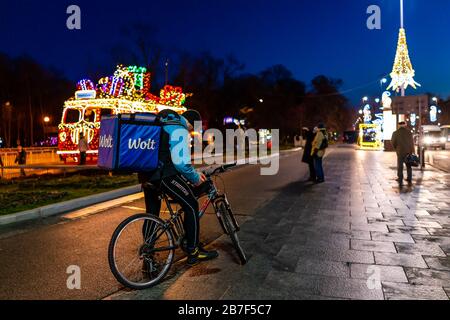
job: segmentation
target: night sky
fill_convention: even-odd
[[[156,38],[168,48],[177,48],[191,52],[210,51],[213,55],[221,57],[231,53],[246,65],[245,72],[258,72],[274,64],[285,64],[301,81],[309,81],[315,76],[321,74],[344,80],[342,91],[356,104],[363,95],[380,96],[379,78],[391,72],[394,58],[399,26],[399,0],[318,0],[312,1],[290,0],[197,0],[97,1],[18,1],[3,2],[0,11],[0,51],[15,56],[27,54],[48,66],[53,66],[64,72],[66,76],[75,81],[85,76],[86,72],[92,65],[99,64],[113,71],[114,66],[109,53],[110,47],[124,42],[121,30],[123,26],[138,22],[150,23],[159,29]],[[405,0],[405,24],[411,59],[416,72],[416,80],[423,85],[418,92],[432,92],[446,97],[450,95],[450,0]],[[66,8],[72,4],[80,5],[82,13],[82,31],[71,31],[66,28]],[[382,30],[368,30],[366,26],[366,8],[373,3],[382,8]],[[408,90],[409,95],[416,91]]]

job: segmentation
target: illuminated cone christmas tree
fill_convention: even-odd
[[[410,86],[415,89],[421,85],[414,80],[415,72],[412,66],[409,55],[406,38],[406,32],[404,28],[403,1],[404,0],[400,0],[401,26],[400,28],[396,55],[392,72],[390,75],[392,79],[392,81],[387,89],[387,91],[391,89],[398,92],[401,91],[403,96],[405,90]]]
[[[399,92],[402,88],[406,90],[409,85],[415,89],[421,85],[414,80],[415,72],[412,66],[409,55],[406,39],[406,33],[404,28],[400,28],[397,50],[395,60],[392,72],[390,75],[392,79],[392,81],[388,88],[388,90],[392,89]]]

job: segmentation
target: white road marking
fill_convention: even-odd
[[[123,204],[132,202],[144,198],[143,192],[123,197],[105,202],[94,205],[75,211],[69,213],[61,216],[63,218],[71,220],[103,211],[116,207],[120,206]]]
[[[141,211],[145,212],[145,208],[138,207],[132,206],[120,206],[123,208],[129,209],[137,211]]]

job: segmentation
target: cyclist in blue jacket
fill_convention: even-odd
[[[158,216],[161,208],[161,199],[159,199],[159,193],[155,186],[159,186],[161,190],[168,195],[182,207],[184,214],[184,225],[186,236],[188,256],[187,263],[190,265],[194,265],[201,261],[210,260],[218,257],[218,251],[208,251],[204,249],[199,240],[199,233],[200,229],[199,220],[199,206],[192,185],[198,187],[207,180],[205,175],[197,171],[193,166],[191,160],[191,149],[190,145],[191,139],[190,133],[193,129],[194,121],[201,121],[201,116],[196,110],[188,110],[181,116],[170,110],[164,110],[159,114],[163,127],[160,143],[159,156],[161,167],[153,172],[144,174],[139,174],[139,179],[143,186],[145,196],[146,212]],[[145,225],[143,231],[146,238],[153,232],[151,226]]]

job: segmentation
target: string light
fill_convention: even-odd
[[[415,72],[412,65],[409,55],[406,39],[406,33],[404,28],[400,28],[397,49],[393,69],[391,75],[392,81],[387,89],[387,91],[391,89],[398,92],[402,89],[406,90],[410,86],[417,90],[417,86],[422,86],[414,80]]]
[[[100,78],[96,87],[90,79],[80,80],[77,84],[77,92],[94,91],[93,99],[78,99],[74,96],[65,102],[62,120],[59,125],[58,154],[65,158],[78,153],[78,145],[80,132],[84,134],[88,141],[91,153],[97,153],[99,138],[100,120],[104,110],[109,109],[111,114],[146,112],[156,113],[165,109],[170,109],[183,114],[187,109],[183,106],[187,97],[193,96],[182,92],[182,87],[165,86],[160,92],[160,96],[155,96],[150,92],[151,80],[151,73],[144,67],[119,65],[112,76]],[[73,123],[65,123],[67,110],[75,110],[79,112],[79,119]],[[95,112],[95,117],[90,119],[91,112]]]

